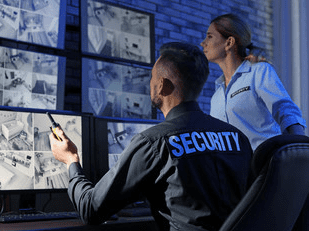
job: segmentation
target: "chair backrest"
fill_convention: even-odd
[[[309,231],[309,196],[307,196],[307,198],[302,210],[293,228],[293,231]]]
[[[247,193],[237,206],[229,216],[220,229],[220,231],[291,231],[303,207],[309,192],[309,137],[297,135],[281,135],[272,138],[266,141],[258,147],[254,153],[252,164],[252,171],[254,180]]]

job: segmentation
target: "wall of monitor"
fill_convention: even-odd
[[[104,1],[82,1],[80,7],[79,25],[70,25],[66,23],[67,13],[66,9],[67,1],[52,0],[48,2],[44,1],[17,1],[1,1],[2,17],[0,21],[0,35],[3,39],[0,43],[0,105],[15,107],[48,109],[55,110],[67,110],[92,113],[96,115],[135,118],[153,118],[149,94],[150,69],[154,61],[153,24],[153,15],[149,13],[105,3]],[[72,45],[71,36],[75,33],[79,36],[77,46],[72,49],[66,49]],[[66,38],[71,41],[65,43]]]
[[[79,6],[79,23],[75,25],[66,22],[68,15],[66,0],[35,1],[29,0],[13,0],[11,1],[0,1],[0,145],[0,186],[1,198],[4,194],[11,210],[16,210],[28,202],[37,207],[46,207],[50,200],[42,204],[43,193],[64,193],[68,185],[68,175],[66,166],[53,158],[49,142],[50,122],[44,112],[49,111],[66,132],[77,145],[82,163],[87,175],[94,181],[100,177],[94,171],[99,169],[101,173],[105,172],[115,163],[131,136],[156,123],[157,113],[151,108],[149,83],[151,75],[151,67],[154,61],[153,30],[153,14],[101,1],[83,0]],[[106,155],[97,154],[102,147],[97,147],[99,142],[95,135],[100,131],[95,127],[102,127]],[[118,118],[113,124],[109,124],[110,118]],[[76,38],[76,46],[72,46]]]

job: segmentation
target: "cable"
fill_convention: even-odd
[[[50,191],[49,194],[49,198],[45,204],[44,204],[42,208],[42,212],[45,212],[46,207],[52,199],[52,195]]]
[[[1,209],[0,214],[1,216],[4,210],[5,204],[5,202],[4,197],[5,196],[1,195]]]

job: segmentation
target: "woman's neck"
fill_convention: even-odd
[[[218,64],[223,72],[223,73],[225,80],[225,86],[227,87],[229,83],[230,82],[232,77],[237,69],[241,64],[244,61],[239,58],[233,57],[235,58],[228,58],[228,56],[225,60],[219,63]]]

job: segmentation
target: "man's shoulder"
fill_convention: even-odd
[[[219,131],[223,132],[228,131],[237,132],[244,135],[239,129],[232,125],[211,116],[202,112],[197,113],[192,113],[191,116],[181,116],[172,120],[164,121],[155,125],[145,130],[141,134],[148,137],[161,137],[172,133],[176,133],[182,131],[192,131],[196,130],[211,131],[211,132],[215,131]]]
[[[167,133],[171,130],[175,129],[175,127],[173,123],[168,121],[163,121],[141,132],[140,134],[144,136],[151,137],[158,137],[162,136]]]

